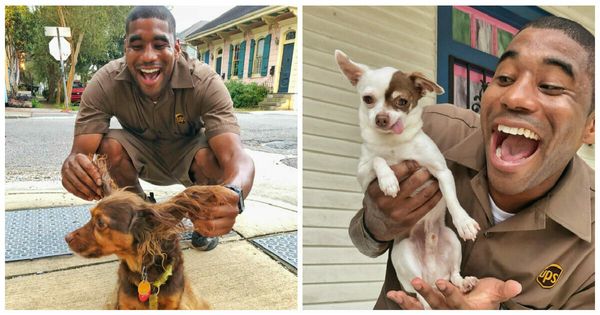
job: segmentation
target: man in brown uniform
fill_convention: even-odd
[[[88,155],[96,152],[108,155],[111,175],[118,185],[144,196],[138,177],[156,185],[182,184],[186,186],[197,184],[223,184],[239,195],[238,202],[208,209],[212,213],[203,220],[194,222],[196,229],[192,241],[199,249],[210,250],[217,245],[217,236],[224,235],[232,229],[236,217],[243,209],[243,199],[251,190],[254,177],[254,165],[251,159],[243,150],[230,96],[220,77],[205,64],[187,58],[175,37],[175,20],[167,8],[143,6],[132,9],[126,21],[125,56],[107,64],[96,73],[84,92],[76,121],[73,148],[62,167],[63,185],[70,193],[87,200],[101,199],[101,180],[97,169],[89,160]],[[110,119],[115,115],[124,129],[109,129]]]
[[[577,23],[557,17],[547,17],[533,22],[518,33],[500,59],[494,78],[484,93],[480,117],[472,112],[452,106],[430,106],[423,113],[424,129],[440,147],[456,180],[457,192],[461,204],[482,227],[475,242],[463,242],[462,276],[477,276],[481,280],[472,292],[463,294],[447,280],[437,280],[435,290],[418,278],[410,282],[434,309],[593,309],[595,288],[594,271],[594,172],[576,153],[581,144],[594,144],[594,36]],[[356,247],[365,255],[376,257],[391,249],[390,239],[400,236],[407,236],[411,227],[438,202],[441,196],[436,182],[410,196],[432,176],[413,162],[404,162],[393,167],[401,183],[399,195],[395,198],[385,197],[373,182],[365,195],[364,206],[350,223],[350,235]],[[403,292],[388,256],[386,278],[375,309],[419,309],[423,306],[414,298]]]

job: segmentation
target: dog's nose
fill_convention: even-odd
[[[75,233],[70,233],[66,235],[65,238],[66,243],[68,244],[74,239],[74,235],[73,234]]]
[[[389,120],[389,116],[386,114],[377,114],[376,117],[376,125],[381,128],[386,127],[388,124]]]

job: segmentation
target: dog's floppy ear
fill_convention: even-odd
[[[420,72],[414,72],[409,75],[409,77],[413,82],[414,86],[419,90],[421,96],[424,96],[428,92],[434,92],[439,95],[443,94],[445,92],[443,88],[433,81],[428,78]]]
[[[193,221],[199,218],[204,218],[209,216],[208,209],[227,204],[237,203],[238,195],[228,188],[218,185],[211,185],[201,186],[195,185],[187,188],[182,192],[173,197],[169,200],[158,205],[158,206],[165,210],[161,211],[168,211],[179,215],[183,215]]]
[[[348,79],[353,86],[356,86],[358,82],[364,73],[368,70],[367,66],[353,62],[346,54],[339,50],[335,50],[335,58],[337,63],[340,70]]]

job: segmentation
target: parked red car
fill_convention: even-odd
[[[71,103],[79,103],[81,99],[82,94],[84,91],[85,87],[82,83],[78,81],[74,81],[73,83],[71,97]]]

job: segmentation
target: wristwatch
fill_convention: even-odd
[[[240,215],[244,210],[245,208],[243,194],[242,188],[236,185],[231,184],[227,184],[223,186],[237,193],[239,197],[238,205],[239,213]]]

